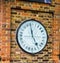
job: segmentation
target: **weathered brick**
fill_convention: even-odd
[[[51,5],[48,4],[44,4],[42,3],[40,4],[40,3],[35,3],[33,2],[33,3],[32,2],[27,2],[25,1],[23,2],[23,1],[17,1],[17,0],[15,0],[15,2],[10,1],[10,2],[7,2],[7,1],[5,2],[5,1],[0,2],[0,8],[2,8],[0,9],[0,17],[1,17],[0,22],[1,22],[0,25],[1,25],[0,28],[1,29],[1,26],[2,26],[2,31],[0,32],[0,35],[2,35],[1,40],[0,41],[3,41],[1,42],[2,43],[2,48],[1,49],[3,50],[0,53],[2,57],[2,61],[1,61],[2,63],[10,63],[10,59],[14,60],[11,63],[39,63],[39,62],[42,63],[43,62],[43,63],[53,63],[53,62],[58,63],[59,60],[58,60],[58,57],[57,54],[58,54],[58,51],[60,51],[58,50],[59,48],[57,46],[59,46],[59,43],[60,41],[59,38],[60,38],[60,35],[59,35],[59,29],[60,27],[59,26],[60,26],[59,20],[60,21],[60,16],[59,16],[60,15],[60,5],[59,5],[60,1],[59,0],[53,0]],[[44,48],[44,50],[39,54],[36,55],[35,57],[31,56],[22,51],[18,46],[16,42],[15,35],[16,34],[16,30],[18,28],[18,26],[23,21],[27,19],[31,19],[32,18],[36,19],[36,20],[40,21],[41,23],[44,24],[45,27],[46,27],[49,37],[47,46]],[[11,10],[11,7],[16,8],[16,7],[21,7],[21,9],[24,9],[24,10]],[[52,13],[54,13],[54,16],[52,16]],[[52,58],[51,55],[48,54],[54,54],[52,55]],[[35,10],[33,12],[31,10]],[[37,11],[41,11],[41,12],[37,12]],[[10,51],[14,53],[10,53]],[[10,54],[11,54],[11,58],[10,58]],[[39,59],[36,58],[41,57]],[[15,14],[12,14],[14,12]],[[10,35],[10,32],[11,32],[11,35]],[[10,41],[11,41],[11,44],[10,44]],[[10,48],[10,46],[13,48]],[[58,48],[57,51],[56,48]],[[21,54],[18,54],[18,52]],[[45,56],[48,55],[48,57]],[[38,60],[35,62],[35,60]],[[26,10],[25,12],[24,10]],[[28,10],[30,10],[29,12]],[[50,59],[49,57],[51,57]],[[8,59],[9,57],[10,59]],[[47,61],[47,59],[49,60]],[[33,62],[32,60],[34,60]],[[49,12],[52,12],[52,13]],[[3,9],[1,10],[1,9]],[[54,12],[54,11],[56,11]],[[1,24],[1,23],[3,23]],[[7,24],[7,23],[9,23]],[[11,24],[11,23],[13,23]],[[4,24],[6,24],[4,25]],[[10,27],[12,27],[10,28]],[[10,30],[10,29],[12,29]],[[7,48],[5,49],[5,48]],[[10,50],[10,49],[12,49]],[[47,52],[49,52],[47,53]],[[43,57],[45,57],[43,58]],[[15,61],[15,60],[17,60]],[[17,1],[17,2],[16,1]],[[1,13],[2,12],[2,13]],[[12,12],[12,13],[11,12]],[[15,12],[16,12],[16,13]],[[46,12],[46,13],[45,12]],[[48,12],[48,13],[47,13]],[[58,15],[57,15],[58,14]],[[54,19],[54,20],[53,19]],[[53,47],[54,46],[54,47]],[[53,47],[53,48],[52,48]],[[18,51],[17,50],[18,50]],[[17,52],[16,51],[17,51]],[[5,52],[5,53],[4,53]],[[49,58],[49,59],[48,58]],[[44,61],[43,61],[44,60]],[[46,61],[45,61],[46,60]]]

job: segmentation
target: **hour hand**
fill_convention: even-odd
[[[36,45],[39,50],[38,44],[33,37],[35,43],[35,47]]]

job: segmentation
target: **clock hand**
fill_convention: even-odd
[[[32,37],[33,39],[33,31],[30,23],[30,28]]]
[[[36,46],[38,47],[38,44],[35,39],[33,35],[33,31],[30,23],[31,34]]]
[[[33,39],[35,43],[35,44],[39,50],[38,44],[33,36]]]

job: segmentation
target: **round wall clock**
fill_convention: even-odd
[[[20,25],[17,30],[16,34],[16,38],[17,42],[20,47],[20,49],[21,47],[23,51],[24,50],[26,52],[33,54],[40,52],[46,45],[48,37],[47,34],[47,32],[44,26],[42,25],[44,24],[42,24],[38,21],[31,19],[29,20],[27,20],[20,24]]]

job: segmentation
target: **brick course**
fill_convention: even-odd
[[[0,18],[1,16],[0,22],[0,26],[1,24],[0,29],[0,36],[1,34],[0,41],[0,46],[1,44],[0,49],[1,49],[0,52],[0,56],[1,60],[0,63],[11,63],[9,62],[14,63],[46,63],[44,62],[49,63],[59,63],[59,56],[58,58],[59,50],[59,46],[60,38],[59,40],[60,36],[59,34],[60,32],[60,17],[59,19],[60,15],[60,7],[59,9],[60,5],[60,0],[53,0],[51,5],[47,4],[41,4],[33,2],[34,3],[29,2],[14,0],[15,1],[10,0],[12,1],[7,1],[3,0],[3,1],[1,0],[0,5],[0,9],[1,7],[0,12]],[[22,20],[23,21],[27,19],[31,19],[32,18],[38,20],[42,22],[46,28],[49,36],[48,44],[47,45],[41,53],[42,54],[36,54],[36,55],[35,57],[28,54],[22,51],[18,46],[16,42],[15,36],[16,30],[19,24],[19,22],[20,24]],[[48,56],[48,57],[46,56],[47,54]],[[10,9],[13,8],[15,9]],[[10,56],[11,54],[11,58]],[[17,9],[19,10],[16,10]]]

